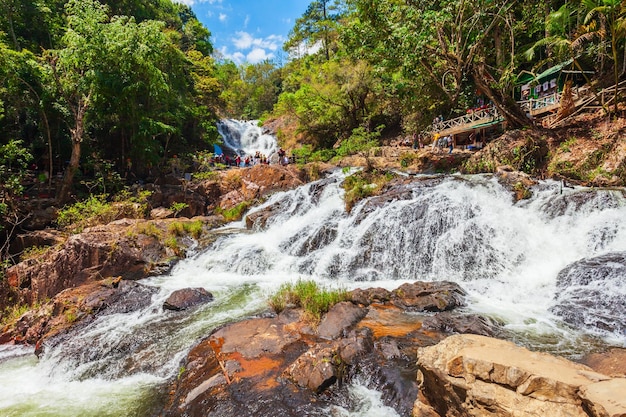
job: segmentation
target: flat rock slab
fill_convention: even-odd
[[[595,372],[586,366],[544,353],[533,352],[509,342],[478,335],[454,335],[434,346],[418,349],[418,364],[422,381],[422,392],[439,414],[446,415],[453,410],[462,410],[467,416],[482,416],[489,411],[489,416],[516,417],[572,416],[588,417],[586,410],[592,410],[592,417],[626,416],[626,379],[614,378]]]

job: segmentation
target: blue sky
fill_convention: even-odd
[[[287,60],[286,52],[282,51],[282,46],[294,24],[296,19],[304,13],[311,0],[174,0],[191,6],[197,17],[212,33],[211,40],[215,50],[220,52],[223,57],[230,59],[237,63],[255,63],[268,59],[276,60],[281,63]]]

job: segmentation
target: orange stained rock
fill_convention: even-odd
[[[237,372],[233,376],[234,379],[239,380],[247,378],[259,378],[259,388],[268,389],[277,387],[279,384],[277,379],[267,375],[268,374],[272,374],[279,375],[284,365],[284,361],[267,357],[249,358],[245,358],[238,351],[228,355],[229,359],[235,360],[241,365],[241,370]]]
[[[403,337],[410,333],[421,329],[422,325],[421,319],[415,315],[409,314],[399,308],[392,305],[371,304],[369,313],[358,325],[359,328],[366,327],[372,330],[373,336],[378,339],[385,336],[398,337]]]

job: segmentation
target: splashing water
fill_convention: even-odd
[[[242,156],[247,155],[253,155],[258,151],[262,154],[268,157],[277,151],[277,141],[275,137],[269,134],[263,133],[263,129],[258,126],[258,120],[246,121],[230,119],[222,119],[217,125],[218,131],[222,137],[225,145],[235,153]]]
[[[404,282],[419,280],[449,280],[458,282],[468,293],[468,310],[500,319],[518,342],[558,353],[574,354],[601,338],[613,344],[626,345],[626,335],[617,328],[572,328],[551,312],[557,297],[557,276],[564,268],[582,259],[626,251],[626,200],[619,190],[560,189],[558,182],[543,182],[533,190],[534,197],[514,204],[510,194],[491,176],[454,176],[426,178],[410,183],[392,201],[374,198],[360,202],[350,213],[345,213],[342,186],[343,174],[339,174],[274,196],[251,212],[271,211],[265,223],[246,231],[244,221],[231,224],[221,231],[222,236],[204,251],[179,263],[171,274],[141,281],[156,290],[148,307],[131,313],[103,315],[67,340],[48,346],[44,357],[38,361],[21,348],[0,349],[0,415],[17,416],[150,415],[159,387],[179,371],[180,361],[193,345],[217,326],[264,310],[266,296],[285,282],[303,278],[346,288],[378,286],[392,289]],[[203,287],[214,294],[216,301],[189,313],[164,312],[160,306],[172,291],[187,287]],[[355,396],[362,399],[359,410],[334,409],[336,415],[367,416],[385,409],[375,395],[354,385]],[[626,283],[616,275],[608,275],[612,290],[625,291]]]

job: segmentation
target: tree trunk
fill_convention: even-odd
[[[75,113],[75,127],[71,131],[72,150],[69,164],[64,175],[62,186],[58,196],[58,199],[61,204],[65,204],[69,199],[71,191],[73,187],[73,182],[74,176],[79,166],[81,151],[81,145],[84,132],[84,118],[89,105],[89,96],[79,100]]]
[[[530,119],[524,113],[511,96],[503,92],[499,89],[492,87],[493,78],[486,70],[484,63],[473,63],[471,72],[476,85],[491,101],[498,111],[504,118],[509,128],[520,128],[526,126],[533,126]]]

